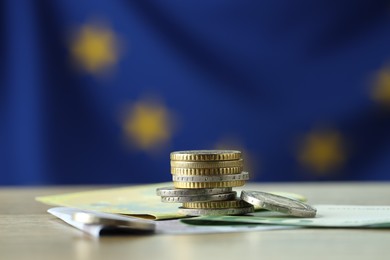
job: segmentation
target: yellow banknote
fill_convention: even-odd
[[[160,197],[156,195],[156,189],[160,187],[172,186],[172,183],[160,183],[156,184],[131,186],[119,188],[104,189],[89,191],[63,194],[39,197],[36,198],[37,201],[47,204],[57,206],[61,206],[111,213],[124,214],[152,219],[167,219],[185,217],[178,213],[178,204],[170,203],[162,203]]]

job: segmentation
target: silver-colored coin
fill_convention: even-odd
[[[254,207],[252,206],[248,206],[250,207],[231,208],[221,209],[194,209],[182,207],[179,207],[179,213],[182,214],[190,216],[213,216],[234,215],[243,215],[254,212]]]
[[[155,229],[155,224],[152,222],[147,220],[139,219],[131,217],[116,216],[114,217],[110,216],[103,213],[99,213],[93,214],[95,213],[81,212],[77,212],[72,215],[72,219],[77,222],[89,225],[102,225],[106,226],[125,227],[140,230],[146,230],[151,231]]]
[[[261,207],[261,208],[286,214],[293,216],[302,217],[315,217],[317,210],[309,205],[300,201],[281,196],[259,191],[245,191],[245,190],[241,192],[241,199],[253,205]]]
[[[231,200],[236,198],[237,193],[235,191],[227,193],[210,195],[203,195],[183,196],[170,196],[168,197],[162,196],[161,199],[162,202],[173,203],[197,202],[217,201],[226,200]]]
[[[171,168],[204,168],[202,169],[211,168],[222,168],[239,167],[243,167],[243,159],[237,159],[239,160],[219,161],[170,161]]]
[[[243,172],[238,174],[220,175],[214,175],[202,176],[196,175],[198,176],[178,175],[172,175],[172,178],[174,182],[217,182],[232,181],[249,180],[249,173],[247,172]]]
[[[232,191],[232,187],[214,188],[209,188],[189,189],[183,189],[171,187],[163,187],[161,188],[157,188],[156,191],[157,195],[160,196],[168,197],[173,196],[185,196],[206,195],[210,195],[223,193],[227,193]]]

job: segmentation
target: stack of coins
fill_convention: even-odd
[[[174,187],[157,188],[157,193],[161,198],[162,202],[184,203],[179,208],[180,213],[193,216],[206,215],[240,215],[252,212],[254,209],[252,205],[237,197],[233,187],[243,186],[249,178],[249,173],[243,171],[243,161],[240,151],[228,150],[197,150],[193,151],[182,151],[172,152],[170,156],[171,162],[171,171]]]

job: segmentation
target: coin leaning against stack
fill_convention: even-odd
[[[254,211],[254,206],[237,197],[237,193],[233,191],[233,187],[243,186],[249,178],[249,173],[243,171],[243,161],[240,151],[230,150],[194,150],[192,151],[179,151],[170,153],[171,165],[171,171],[174,187],[166,187],[157,189],[157,195],[161,196],[161,202],[184,203],[179,209],[180,213],[193,216],[206,215],[240,215],[249,213]]]

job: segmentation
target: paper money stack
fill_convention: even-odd
[[[253,206],[238,197],[233,187],[243,186],[249,178],[249,173],[243,171],[243,161],[240,151],[228,150],[197,150],[193,151],[182,151],[172,152],[170,156],[171,162],[171,170],[174,187],[158,188],[157,193],[161,198],[162,202],[184,203],[178,210],[183,214],[192,216],[207,215],[239,215],[253,212]]]

